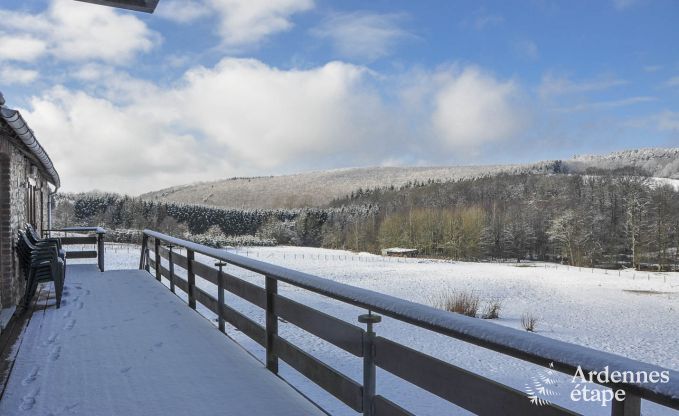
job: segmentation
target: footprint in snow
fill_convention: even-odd
[[[65,330],[71,330],[75,326],[76,320],[74,319],[70,319],[64,327]]]
[[[131,366],[127,366],[129,367],[122,368],[120,371],[120,373],[125,374],[129,372],[132,368]]]
[[[84,304],[83,302],[79,302],[77,306],[77,309],[81,310],[82,308],[83,310]]]
[[[52,361],[56,361],[59,359],[61,350],[61,346],[56,346],[51,352],[49,356],[49,359]]]
[[[30,384],[36,380],[39,372],[40,367],[35,366],[30,372],[24,380],[22,380],[22,385],[26,386]]]
[[[20,410],[25,411],[31,410],[34,406],[36,402],[36,398],[39,392],[39,389],[35,389],[28,394],[22,398],[22,400],[21,404],[19,408]]]
[[[51,345],[52,344],[57,340],[58,336],[58,334],[51,334],[43,344],[45,346]]]
[[[65,319],[70,318],[71,314],[72,316],[72,311],[68,310],[70,311],[67,311],[67,312],[63,314],[63,318]],[[63,300],[62,303],[63,305]]]

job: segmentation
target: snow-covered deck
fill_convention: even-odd
[[[99,272],[95,265],[73,265],[68,267],[64,300],[59,310],[52,306],[34,312],[23,337],[7,388],[0,402],[0,415],[47,415],[76,414],[89,415],[237,415],[319,415],[324,414],[295,390],[273,374],[235,343],[223,335],[210,323],[143,271],[130,270]]]

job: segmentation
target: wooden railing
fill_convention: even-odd
[[[198,301],[218,316],[219,330],[224,331],[226,321],[266,349],[266,368],[277,374],[280,359],[357,412],[372,416],[413,414],[375,392],[375,368],[379,367],[417,386],[473,413],[483,415],[572,415],[577,413],[553,404],[538,406],[531,403],[525,393],[376,335],[374,327],[382,319],[376,313],[542,366],[551,365],[553,369],[573,376],[579,365],[586,374],[590,371],[669,371],[669,383],[608,383],[603,386],[626,392],[624,401],[613,401],[611,415],[640,416],[641,398],[679,411],[679,372],[640,362],[623,357],[444,311],[379,293],[273,265],[151,231],[144,230],[139,268],[154,273],[156,279],[168,278],[172,292],[179,288],[187,294],[189,306],[195,309]],[[358,383],[289,342],[278,334],[278,318],[283,319],[363,360],[363,382]],[[279,281],[365,309],[367,313],[359,316],[358,321],[366,325],[366,330],[280,295],[276,289]],[[265,327],[224,303],[224,289],[265,310]],[[225,272],[223,268],[226,264],[264,275],[265,285],[261,287]],[[217,286],[218,299],[196,286],[196,276]],[[215,268],[195,260],[196,252],[216,260]],[[176,275],[175,266],[186,270],[186,280]],[[186,257],[174,251],[175,247],[186,248]],[[161,265],[161,259],[167,259],[168,268]]]
[[[94,245],[94,250],[66,250],[66,259],[97,258],[99,270],[103,272],[105,269],[104,235],[106,234],[106,230],[100,227],[66,227],[61,229],[45,230],[45,234],[59,238],[63,246],[76,245]],[[68,234],[79,234],[75,236]],[[56,232],[56,236],[51,234]]]

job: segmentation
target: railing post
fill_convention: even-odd
[[[174,294],[175,292],[174,273],[173,252],[174,245],[168,243],[167,247],[169,251],[168,258],[170,279],[169,277],[170,285],[170,289]]]
[[[265,342],[266,352],[266,368],[276,374],[278,373],[278,358],[275,349],[275,339],[278,334],[278,322],[274,310],[275,297],[277,293],[277,280],[267,275],[265,279],[266,299],[266,338]]]
[[[150,259],[148,244],[145,248],[145,262],[144,269],[145,271],[150,273],[150,268],[149,257]]]
[[[375,334],[373,328],[373,324],[381,322],[381,316],[372,314],[370,310],[369,313],[358,316],[358,322],[367,324],[367,328],[363,338],[363,416],[373,416],[374,412],[373,403],[376,387],[376,370],[374,358],[375,354],[374,346]]]
[[[160,240],[156,237],[154,237],[154,242],[155,264],[155,272],[157,281],[161,282],[161,276],[160,269],[161,265],[160,246]]]
[[[102,232],[97,232],[97,247],[98,255],[97,253],[98,261],[98,266],[101,272],[104,272],[105,268],[105,261],[104,238],[104,233]]]
[[[227,263],[220,261],[214,264],[219,268],[218,277],[218,327],[221,332],[225,332],[224,309],[223,311],[224,299],[224,291],[225,287],[224,282],[223,268]]]
[[[189,305],[192,309],[196,309],[195,288],[195,274],[193,270],[194,252],[195,251],[187,249],[187,271],[188,293],[188,301]]]
[[[144,270],[145,268],[148,272],[148,246],[147,248],[148,240],[148,236],[145,234],[143,234],[141,246],[140,261],[139,266],[139,270]]]
[[[641,416],[641,399],[637,396],[630,395],[627,391],[623,401],[612,400],[611,416]]]

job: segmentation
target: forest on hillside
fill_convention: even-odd
[[[289,244],[376,252],[387,247],[417,248],[420,255],[465,260],[501,259],[558,261],[577,266],[671,268],[676,263],[679,244],[679,193],[673,187],[660,183],[637,169],[622,169],[608,171],[590,169],[584,174],[537,174],[503,175],[446,182],[413,182],[398,188],[392,187],[357,191],[322,208],[259,210],[218,209],[204,206],[156,202],[112,194],[68,194],[60,196],[55,217],[59,225],[97,224],[112,229],[136,230],[151,228],[212,245],[255,244]],[[134,230],[119,235],[129,239]]]

